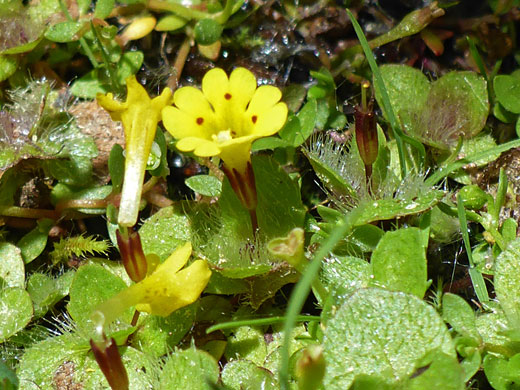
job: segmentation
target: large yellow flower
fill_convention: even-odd
[[[184,87],[177,90],[174,95],[174,106],[165,107],[162,112],[163,124],[170,133],[179,140],[176,145],[179,150],[187,152],[193,151],[195,155],[202,157],[219,156],[229,170],[235,170],[241,175],[246,174],[252,142],[259,138],[272,135],[282,128],[287,118],[287,106],[280,101],[282,95],[280,90],[273,86],[257,86],[256,79],[250,71],[244,68],[236,68],[231,74],[229,78],[222,69],[216,68],[207,72],[202,81],[202,91],[193,87]]]
[[[171,102],[171,90],[166,87],[158,98],[150,99],[145,89],[139,84],[134,76],[130,76],[126,81],[128,93],[126,101],[122,102],[115,100],[112,93],[97,95],[98,104],[110,113],[112,120],[117,121],[122,121],[125,135],[126,151],[125,171],[118,222],[122,226],[134,226],[137,220],[138,212],[146,165],[155,135],[157,124],[160,119],[161,110]]]
[[[174,311],[190,304],[197,300],[209,281],[211,273],[206,261],[199,259],[194,261],[187,267],[182,269],[190,257],[192,250],[192,244],[188,242],[176,250],[148,276],[139,282],[130,286],[99,306],[95,312],[102,312],[106,326],[124,312],[128,307],[135,306],[137,310],[160,316],[167,316]]]

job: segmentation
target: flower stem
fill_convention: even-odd
[[[167,82],[167,86],[172,90],[172,92],[176,90],[182,73],[182,71],[191,48],[191,38],[187,36],[184,40],[177,52],[177,54],[173,66],[173,74],[169,78]]]

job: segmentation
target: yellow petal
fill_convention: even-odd
[[[102,94],[98,92],[96,99],[99,105],[109,112],[110,115],[113,121],[121,121],[121,112],[125,110],[127,106],[126,102],[120,102],[114,99],[112,93]]]
[[[265,111],[269,109],[277,103],[278,103],[282,96],[281,91],[277,88],[273,86],[260,86],[255,92],[248,107],[247,112],[250,113],[260,114]]]
[[[193,137],[205,138],[209,139],[211,135],[209,133],[211,129],[211,123],[206,124],[203,117],[203,123],[199,125],[200,119],[197,123],[199,117],[195,117],[190,114],[180,110],[175,107],[169,106],[162,109],[162,116],[163,124],[168,131],[176,138]]]
[[[244,174],[246,172],[247,164],[250,160],[251,143],[260,136],[251,135],[238,138],[236,138],[219,145],[221,149],[220,157],[229,169],[236,169],[240,174]]]
[[[243,112],[253,96],[255,92],[257,85],[256,79],[252,72],[243,67],[239,67],[232,72],[229,79],[229,91],[231,94],[235,106],[234,109],[239,110]]]
[[[288,110],[285,103],[278,103],[267,111],[265,111],[258,115],[258,118],[253,130],[253,134],[257,135],[259,137],[269,136],[274,134],[280,130],[286,122]]]
[[[161,272],[166,270],[174,273],[180,270],[187,262],[192,252],[192,246],[190,242],[186,242],[185,244],[177,248],[164,262],[157,266],[155,272]]]
[[[187,137],[179,140],[176,144],[176,148],[181,151],[187,152],[194,151],[195,154],[200,157],[209,157],[219,155],[221,149],[212,141],[194,137]]]
[[[205,260],[196,260],[189,266],[173,275],[162,272],[159,274],[157,270],[153,275],[139,283],[144,291],[143,301],[136,305],[137,310],[160,316],[167,316],[173,312],[196,301],[206,286],[211,276],[211,272]]]
[[[147,92],[143,86],[137,81],[135,75],[131,75],[126,79],[127,93],[127,97],[126,102],[130,109],[133,104],[148,104],[151,100]]]
[[[161,113],[162,109],[168,105],[171,104],[172,100],[172,91],[168,87],[163,90],[161,94],[153,99],[152,100],[152,109],[157,112]]]
[[[209,113],[214,113],[208,101],[204,95],[199,89],[193,87],[187,86],[189,87],[183,87],[177,90],[174,95],[174,103],[180,110],[188,113],[193,116],[206,115]]]
[[[214,68],[207,72],[203,78],[202,83],[202,91],[204,95],[213,107],[214,111],[218,112],[223,104],[225,103],[225,93],[227,93],[229,88],[229,81],[227,76],[225,72],[220,68]]]

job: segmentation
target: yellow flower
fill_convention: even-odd
[[[116,101],[111,93],[97,95],[98,104],[108,111],[114,121],[122,121],[125,135],[126,149],[125,171],[118,222],[122,226],[132,226],[136,224],[146,165],[155,134],[161,111],[166,106],[171,103],[171,90],[167,88],[163,90],[162,94],[151,100],[145,89],[139,84],[134,76],[130,76],[126,81],[127,85],[127,100],[123,102]]]
[[[187,262],[192,252],[191,243],[188,242],[176,250],[148,276],[139,282],[130,286],[99,306],[95,312],[102,312],[106,326],[125,311],[128,307],[135,306],[137,310],[160,316],[167,316],[173,312],[196,301],[206,286],[211,276],[211,272],[205,260],[197,259],[187,267],[182,269]]]
[[[279,89],[273,86],[257,86],[256,79],[250,71],[244,68],[236,68],[231,74],[229,78],[222,69],[216,68],[207,72],[202,81],[202,91],[193,87],[184,87],[177,90],[174,95],[174,103],[176,107],[165,107],[162,112],[163,124],[170,133],[179,140],[176,145],[180,151],[191,152],[200,157],[220,156],[227,168],[236,171],[241,175],[246,174],[252,142],[259,138],[272,135],[282,128],[287,118],[287,106],[280,101],[282,95]]]

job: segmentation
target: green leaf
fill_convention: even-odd
[[[242,326],[233,331],[233,333],[228,338],[224,356],[229,360],[246,359],[258,365],[262,365],[267,355],[267,346],[264,337],[264,332],[260,327]]]
[[[511,123],[515,122],[518,116],[513,113],[512,113],[507,110],[498,102],[497,101],[493,107],[493,114],[496,118],[505,123]]]
[[[495,390],[508,390],[510,389],[509,385],[513,382],[509,379],[508,370],[508,361],[504,358],[500,356],[496,356],[492,354],[487,354],[483,361],[483,366],[485,374],[487,379],[491,385]]]
[[[516,114],[520,114],[520,79],[513,76],[507,75],[499,75],[494,78],[493,82],[495,94],[498,101],[505,109],[511,112]]]
[[[292,144],[283,139],[275,136],[267,137],[258,139],[253,143],[252,147],[252,151],[271,150],[281,147],[282,148],[288,147],[292,147]]]
[[[143,52],[139,51],[128,51],[122,55],[117,67],[117,75],[118,81],[120,85],[126,85],[126,80],[128,77],[137,73],[143,64],[144,56]]]
[[[19,385],[19,381],[15,373],[8,368],[1,360],[0,362],[0,383],[3,385],[2,390],[18,390]]]
[[[6,55],[19,54],[29,52],[33,50],[40,42],[43,38],[43,35],[27,43],[6,49],[7,50],[0,51],[0,55]]]
[[[357,290],[337,312],[335,317],[330,320],[325,331],[324,345],[327,368],[324,383],[328,390],[347,390],[358,375],[374,375],[390,382],[398,382],[411,377],[418,368],[426,366],[436,359],[436,355],[443,354],[455,359],[455,351],[448,331],[442,320],[433,308],[420,299],[413,295],[373,288]],[[460,376],[457,385],[464,385]],[[452,375],[450,371],[443,375]]]
[[[169,390],[173,389],[194,390],[212,390],[218,379],[219,375],[219,369],[216,361],[208,354],[193,347],[183,351],[179,350],[170,355],[163,367],[162,373],[160,377],[158,390]]]
[[[280,137],[290,143],[296,148],[305,142],[309,136],[313,133],[316,122],[317,112],[317,103],[316,99],[310,99],[297,114],[296,117],[298,121],[293,120],[290,125],[288,123],[279,133]],[[297,122],[299,126],[296,125]]]
[[[123,280],[101,266],[96,264],[88,264],[81,267],[77,271],[70,287],[70,301],[67,307],[69,313],[73,320],[80,326],[86,325],[92,313],[93,309],[127,287]],[[127,309],[128,322],[130,322],[131,311]]]
[[[95,99],[98,92],[104,94],[108,93],[110,88],[107,82],[106,78],[102,72],[105,69],[101,68],[97,68],[99,69],[94,69],[74,81],[71,86],[69,90],[72,95],[80,98],[91,99]]]
[[[74,272],[67,272],[57,279],[41,273],[35,273],[30,276],[27,285],[27,292],[30,294],[34,309],[34,314],[35,318],[43,317],[52,307],[69,293],[69,288],[72,282],[74,276]]]
[[[29,294],[25,290],[18,288],[7,288],[0,291],[0,311],[2,314],[0,317],[0,344],[2,343],[21,330],[30,322],[33,314],[33,308]]]
[[[219,179],[214,176],[206,175],[197,175],[189,177],[185,180],[185,184],[193,191],[205,196],[215,197],[220,195],[222,188],[222,183]]]
[[[418,70],[405,65],[383,65],[381,70],[389,95],[391,103],[403,126],[410,135],[414,136],[431,145],[440,148],[453,147],[460,133],[468,139],[480,132],[484,126],[489,110],[488,94],[485,79],[473,72],[451,72],[447,74],[430,84],[425,76]],[[381,94],[376,85],[376,99],[382,107],[382,99]]]
[[[199,44],[204,45],[210,45],[214,43],[219,40],[223,30],[222,26],[215,20],[207,18],[208,19],[202,19],[197,22],[194,28],[194,35],[195,39]]]
[[[0,245],[0,291],[2,287],[2,280],[4,284],[3,287],[17,287],[24,288],[25,282],[25,268],[20,249],[11,243],[3,242]]]
[[[115,4],[115,0],[98,0],[96,4],[94,13],[94,17],[101,19],[105,19],[109,16],[113,9]]]
[[[258,224],[263,234],[268,238],[284,237],[291,230],[296,227],[304,227],[305,210],[301,198],[300,189],[297,182],[291,179],[284,169],[272,158],[268,156],[259,155],[253,157],[252,163],[255,175],[258,200],[257,212],[258,220]]]
[[[224,369],[221,376],[223,384],[231,390],[255,390],[259,389],[268,390],[279,390],[278,384],[272,373],[264,368],[260,367],[249,361],[245,360],[235,360],[225,365]]]
[[[178,246],[190,240],[191,234],[188,217],[173,206],[169,206],[161,209],[151,217],[145,221],[139,230],[144,254],[150,254],[154,253],[160,257],[161,261],[165,260]]]
[[[89,339],[79,333],[66,333],[60,336],[48,338],[27,348],[21,359],[19,367],[17,371],[21,382],[24,383],[24,390],[52,390],[56,388],[53,379],[59,377],[58,374],[70,372],[74,375],[67,375],[70,385],[77,388],[90,389],[106,389],[110,388],[90,350]],[[141,389],[152,388],[152,373],[157,372],[156,364],[145,354],[130,347],[119,348],[123,363],[127,371],[131,389]]]
[[[143,352],[153,357],[157,358],[166,354],[179,343],[192,327],[195,319],[195,315],[198,304],[196,303],[180,309],[174,312],[167,317],[162,317],[151,315],[147,315],[145,319],[139,324],[139,329],[132,335],[132,345],[136,346]]]
[[[173,14],[170,14],[160,18],[155,27],[155,31],[172,31],[177,30],[185,26],[189,22],[185,19]]]
[[[355,225],[360,225],[370,223],[375,221],[392,219],[403,216],[417,214],[428,210],[435,206],[444,196],[444,192],[439,190],[432,190],[420,196],[413,200],[389,199],[382,199],[371,202],[362,203],[358,206],[362,211]]]
[[[78,32],[81,30],[85,23],[83,22],[70,21],[66,21],[55,24],[51,26],[47,30],[44,35],[48,40],[61,43],[77,41],[79,39]]]
[[[432,99],[432,96],[438,96],[451,102],[455,103],[460,100],[464,102],[455,113],[456,117],[456,128],[458,133],[463,134],[466,138],[470,138],[476,135],[483,129],[489,113],[489,105],[487,88],[485,79],[474,72],[451,72],[432,83],[432,89],[428,99]],[[446,114],[450,114],[449,110]]]
[[[468,303],[461,297],[457,295],[449,293],[443,294],[442,303],[442,315],[445,321],[449,323],[459,334],[473,338],[480,341],[480,336],[476,328],[475,313]]]
[[[121,192],[122,185],[124,176],[125,158],[123,154],[123,147],[119,144],[115,143],[110,152],[108,163],[108,167],[111,179],[113,190],[116,194]]]
[[[297,112],[300,108],[305,98],[307,91],[305,87],[300,84],[293,83],[283,88],[282,95],[282,101],[286,103],[289,111],[293,112]]]
[[[514,354],[518,346],[518,344],[510,339],[507,335],[507,333],[511,327],[502,309],[499,307],[492,312],[479,315],[476,319],[476,324],[478,332],[482,339],[483,343],[487,349],[495,353],[510,355]]]
[[[49,232],[54,223],[55,222],[49,219],[45,219],[38,222],[38,226],[25,235],[18,241],[17,246],[20,248],[23,260],[26,264],[29,263],[35,259],[42,253],[46,246]]]
[[[497,298],[506,315],[513,327],[520,328],[520,312],[518,303],[520,302],[520,238],[518,238],[510,244],[498,257],[495,264],[495,289]]]
[[[371,257],[372,271],[374,276],[373,283],[390,290],[406,292],[422,298],[428,287],[427,276],[427,267],[426,250],[428,243],[428,239],[420,229],[411,227],[412,228],[402,229],[386,232],[379,242]]]
[[[428,363],[426,371],[422,372],[418,369],[418,375],[416,375],[408,381],[405,387],[406,390],[442,389],[445,390],[465,390],[462,366],[461,368],[455,356],[438,353],[434,357],[432,362]]]
[[[386,64],[379,67],[382,76],[389,96],[392,107],[399,118],[404,122],[408,120],[407,112],[419,112],[426,104],[430,88],[430,84],[428,79],[420,70],[406,65]],[[381,93],[376,83],[375,86],[375,93],[376,99],[380,107],[383,107]],[[384,115],[388,118],[384,108],[383,110]]]
[[[213,270],[210,280],[207,286],[204,293],[213,294],[234,295],[243,293],[248,292],[250,288],[250,284],[246,280],[240,279],[233,279],[223,276],[220,272]]]
[[[0,82],[5,80],[15,73],[16,70],[18,65],[18,57],[14,56],[10,56],[0,55]]]

